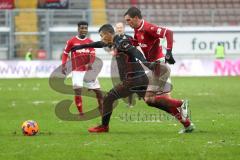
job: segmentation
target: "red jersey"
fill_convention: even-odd
[[[84,71],[88,70],[87,66],[85,65],[90,64],[91,64],[94,62],[95,58],[95,49],[93,48],[85,48],[83,49],[82,49],[71,52],[72,72],[73,71]],[[67,41],[63,54],[67,54],[68,55],[71,50],[71,48],[77,45],[92,43],[93,41],[89,38],[80,39],[78,36],[74,36],[76,37],[73,37],[69,40]]]
[[[160,38],[165,38],[166,36],[167,44],[167,49],[172,49],[173,42],[172,31],[162,27],[157,26],[148,22],[144,20],[142,20],[142,22],[139,28],[135,29],[134,30],[134,39],[133,44],[135,45],[139,45],[141,48],[147,60],[147,61],[152,62],[157,60],[160,58],[164,57],[164,55],[162,51],[162,47],[160,44]]]

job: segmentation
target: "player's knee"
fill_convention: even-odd
[[[81,95],[81,89],[79,88],[75,89],[74,88],[75,95]]]
[[[150,104],[154,103],[154,101],[153,97],[149,96],[146,96],[145,95],[144,100],[148,105],[152,105]]]
[[[148,106],[152,107],[153,106],[151,102],[149,101],[145,101]]]
[[[103,102],[104,107],[106,105],[112,105],[116,99],[114,95],[112,94],[111,93],[111,92],[107,94],[103,99],[104,103]]]

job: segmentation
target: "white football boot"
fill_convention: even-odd
[[[181,116],[183,121],[186,121],[188,119],[190,120],[188,112],[188,104],[189,106],[188,100],[183,100],[183,104],[181,105],[180,110]],[[186,133],[191,133],[195,128],[195,126],[191,121],[190,124],[188,127],[184,127],[183,129],[179,131],[179,134]]]

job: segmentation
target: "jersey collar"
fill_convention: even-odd
[[[75,37],[79,40],[84,40],[88,38],[86,37],[82,39],[78,37],[78,35]]]
[[[139,31],[143,28],[144,24],[144,20],[142,20],[140,27],[136,29]]]

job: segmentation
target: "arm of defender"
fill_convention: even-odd
[[[66,75],[67,69],[66,64],[68,59],[68,55],[72,47],[72,43],[71,40],[68,40],[66,43],[66,45],[62,54],[62,58],[61,56],[62,60],[62,74]]]
[[[152,36],[156,38],[166,38],[167,42],[167,49],[172,49],[173,45],[173,31],[167,28],[161,27],[151,24],[150,26],[149,24],[149,26],[145,28],[145,31]]]
[[[166,62],[168,62],[170,64],[174,64],[175,62],[175,61],[172,54],[173,40],[173,31],[170,30],[166,28],[157,26],[152,24],[150,25],[146,28],[147,33],[148,33],[152,36],[156,38],[166,38],[167,42],[167,52],[165,58]]]

